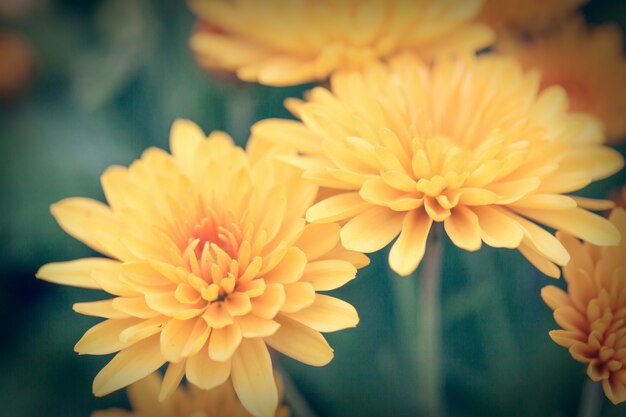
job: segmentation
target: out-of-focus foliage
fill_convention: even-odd
[[[207,75],[196,66],[187,41],[195,20],[182,2],[148,0],[32,1],[33,8],[9,14],[0,6],[0,28],[23,35],[33,46],[37,71],[31,85],[20,97],[0,102],[0,332],[0,400],[2,416],[87,416],[92,410],[126,405],[126,396],[120,392],[98,400],[91,393],[91,381],[108,357],[77,357],[72,346],[95,320],[77,315],[70,309],[73,302],[95,299],[97,295],[86,290],[70,289],[34,280],[34,272],[44,263],[89,256],[91,251],[62,232],[49,213],[49,204],[68,196],[102,197],[98,178],[107,165],[131,163],[148,146],[166,147],[170,126],[178,116],[196,121],[205,131],[225,129],[242,145],[253,121],[268,117],[290,117],[281,104],[285,97],[301,95],[306,87],[280,89],[240,83],[219,75]],[[446,242],[442,310],[446,407],[448,416],[541,416],[564,417],[576,415],[585,370],[549,339],[547,331],[555,327],[551,314],[539,296],[540,288],[555,281],[539,274],[515,252],[483,249],[478,253],[465,253]],[[413,380],[406,362],[415,356],[402,344],[401,333],[414,338],[414,319],[398,309],[393,297],[401,295],[417,298],[415,281],[388,276],[384,253],[374,255],[372,265],[359,273],[359,278],[334,294],[355,305],[362,319],[357,328],[328,336],[336,357],[327,368],[312,368],[284,358],[280,361],[320,416],[411,416],[419,383]],[[619,0],[592,0],[584,9],[591,22],[613,20],[626,29],[626,4]],[[626,180],[623,172],[586,190],[584,195],[602,198]],[[615,407],[604,401],[603,417],[625,415],[626,405]]]

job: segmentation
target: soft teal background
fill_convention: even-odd
[[[0,104],[0,267],[0,415],[6,417],[87,416],[92,410],[127,404],[123,391],[98,400],[91,395],[91,380],[109,357],[77,357],[73,345],[95,320],[73,313],[71,304],[103,297],[97,292],[61,287],[35,280],[34,273],[44,263],[92,255],[89,250],[63,233],[49,213],[49,204],[68,196],[87,196],[103,199],[98,178],[107,165],[131,163],[148,145],[167,148],[169,127],[178,116],[192,119],[206,130],[227,130],[243,145],[251,122],[266,117],[287,117],[281,101],[288,96],[299,96],[306,87],[281,89],[241,84],[225,77],[210,77],[197,68],[186,44],[194,20],[181,1],[117,0],[72,2],[52,1],[17,20],[0,17],[0,28],[13,28],[28,37],[36,49],[38,73],[33,85],[21,98]],[[585,380],[584,366],[572,360],[566,350],[555,345],[546,333],[555,326],[550,311],[539,298],[540,287],[555,282],[538,273],[515,252],[484,249],[474,255],[445,244],[442,317],[446,407],[448,416],[530,416],[567,417],[576,415],[582,385]],[[400,310],[394,302],[394,291],[414,291],[412,282],[387,275],[384,254],[375,254],[371,266],[361,272],[358,279],[335,293],[356,305],[362,319],[359,327],[327,336],[337,356],[327,368],[312,368],[284,358],[284,365],[319,416],[411,416],[420,381],[410,380],[405,358],[410,352],[399,331],[410,321],[400,319]],[[584,8],[591,21],[613,20],[626,27],[626,2],[619,0],[594,1]],[[624,173],[592,186],[586,195],[602,197],[626,179]],[[626,415],[626,405],[615,407],[604,400],[603,417]]]

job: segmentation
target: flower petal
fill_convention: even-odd
[[[358,192],[346,192],[330,197],[317,203],[307,210],[306,216],[306,220],[311,223],[328,223],[335,222],[349,218],[359,214],[371,207],[371,204],[364,201],[361,197]]]
[[[158,369],[165,363],[165,359],[161,356],[159,337],[154,336],[143,340],[119,352],[96,376],[93,383],[93,391],[96,396],[101,397],[135,382]]]
[[[189,357],[186,361],[186,376],[189,382],[204,390],[210,390],[223,383],[228,379],[231,371],[231,362],[218,362],[211,360],[208,354],[208,344],[205,344],[196,355]]]
[[[126,319],[110,319],[97,324],[89,329],[76,344],[74,349],[77,353],[82,354],[98,355],[114,353],[128,347],[130,343],[120,340],[120,334],[128,328],[143,321],[135,318],[128,318]]]
[[[348,221],[343,227],[340,234],[342,243],[346,249],[352,250],[365,253],[371,253],[383,248],[388,244],[398,235],[401,230],[404,214],[405,213],[393,211],[385,207],[377,206],[370,208]]]
[[[479,225],[478,216],[470,209],[464,206],[458,206],[452,210],[452,214],[444,222],[444,227],[447,234],[455,245],[463,249],[470,251],[475,251],[480,249],[482,243],[481,236],[481,230]]]
[[[414,210],[405,215],[402,226],[402,230],[398,238],[391,248],[389,255],[389,264],[393,271],[402,276],[410,275],[417,268],[423,257],[425,252],[427,238],[433,222],[431,218],[423,210]]]
[[[231,358],[234,352],[239,346],[242,340],[242,333],[239,325],[235,323],[220,329],[214,329],[209,340],[208,352],[211,359],[220,362],[225,362]]]
[[[324,260],[309,262],[306,267],[302,277],[302,281],[311,283],[313,287],[316,291],[324,291],[336,289],[342,286],[356,277],[356,268],[351,262],[333,259]]]
[[[262,339],[244,339],[232,358],[232,378],[233,386],[241,403],[250,413],[257,417],[273,417],[278,406],[278,394],[275,381],[273,376],[271,359],[266,346]]]
[[[321,294],[317,294],[314,303],[310,306],[297,312],[284,315],[320,332],[332,332],[356,326],[360,320],[357,312],[353,306],[346,302],[336,298]]]
[[[269,346],[278,351],[294,359],[309,365],[316,366],[321,366],[325,365],[331,361],[333,357],[333,351],[321,334],[307,326],[287,317],[280,315],[275,319],[281,326],[275,334],[264,339]]]

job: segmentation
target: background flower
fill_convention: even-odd
[[[100,301],[74,304],[76,312],[108,319],[91,328],[76,345],[75,350],[82,354],[106,354],[120,351],[96,377],[92,388],[99,397],[132,383],[169,362],[159,397],[167,398],[183,378],[205,390],[223,383],[230,375],[240,401],[255,416],[274,416],[278,401],[267,344],[293,358],[314,366],[326,365],[334,354],[321,333],[356,326],[359,317],[351,304],[317,292],[338,288],[355,277],[356,269],[369,263],[366,257],[344,250],[339,244],[338,225],[305,225],[303,214],[315,198],[317,187],[305,184],[291,168],[277,166],[269,157],[250,162],[242,149],[235,147],[227,135],[217,132],[206,138],[200,129],[191,122],[180,120],[172,126],[171,141],[172,155],[153,147],[127,169],[119,166],[108,168],[101,180],[109,206],[91,199],[70,198],[53,205],[52,212],[64,231],[111,258],[91,258],[45,265],[38,271],[38,277],[55,283],[103,290],[117,297]]]
[[[556,343],[568,349],[575,360],[588,364],[586,373],[594,381],[601,381],[605,394],[615,404],[626,401],[626,262],[624,256],[626,252],[626,240],[623,238],[619,246],[602,248],[578,241],[575,237],[565,233],[559,233],[558,238],[573,255],[571,262],[562,269],[567,285],[567,292],[555,286],[548,286],[542,289],[542,298],[554,312],[554,318],[562,330],[551,331],[550,336]],[[611,213],[610,220],[619,230],[622,236],[626,236],[626,211],[618,207]]]
[[[381,1],[376,0],[356,1],[311,0],[297,1],[274,0],[261,2],[246,0],[227,1],[195,0],[189,4],[202,22],[191,38],[191,46],[202,66],[233,71],[243,80],[278,86],[298,84],[327,78],[334,71],[358,66],[379,58],[386,58],[401,51],[411,50],[427,58],[437,54],[473,52],[489,45],[493,36],[487,27],[473,21],[482,4],[482,0],[430,0],[408,1],[401,0]]]
[[[577,16],[560,25],[555,30],[533,37],[531,41],[526,42],[510,37],[498,42],[497,49],[501,52],[515,56],[525,69],[538,69],[542,72],[541,90],[553,85],[560,85],[568,92],[572,111],[583,112],[595,115],[603,122],[606,135],[613,142],[626,139],[626,65],[623,38],[620,28],[612,23],[589,28],[582,16]]]
[[[282,158],[304,170],[304,177],[313,183],[334,190],[336,194],[317,203],[307,211],[307,221],[319,224],[342,222],[341,238],[345,248],[367,253],[379,250],[398,237],[388,254],[391,268],[403,276],[415,270],[424,254],[427,236],[434,222],[443,224],[447,234],[456,246],[471,251],[479,250],[482,242],[494,247],[518,248],[525,257],[546,274],[558,277],[559,269],[554,265],[566,265],[570,256],[556,238],[533,222],[564,230],[598,245],[615,245],[620,237],[609,221],[586,210],[602,208],[607,203],[588,201],[565,195],[618,171],[624,165],[620,153],[601,145],[603,139],[599,123],[591,116],[567,113],[568,101],[562,88],[552,88],[538,94],[539,78],[536,73],[524,74],[516,61],[491,56],[475,59],[438,61],[432,69],[412,56],[407,55],[391,59],[389,65],[375,64],[359,72],[333,76],[331,91],[315,87],[304,101],[292,100],[287,105],[303,122],[272,120],[259,122],[253,129],[256,141],[289,144],[304,155]]]
[[[500,31],[505,33],[511,30],[540,30],[545,29],[569,14],[589,0],[550,0],[546,1],[540,0],[487,0],[479,15],[479,19]]]
[[[165,401],[159,401],[159,391],[162,381],[158,373],[154,373],[133,384],[126,390],[132,407],[132,412],[116,408],[93,412],[90,417],[194,417],[198,416],[209,417],[253,417],[250,413],[241,405],[229,381],[209,390],[203,390],[191,385],[185,387],[181,386]],[[280,406],[276,412],[275,417],[290,417],[291,413],[287,406]],[[280,383],[278,387],[280,393]]]

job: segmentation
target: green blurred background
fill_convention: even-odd
[[[0,358],[0,417],[87,416],[95,409],[127,405],[125,394],[121,391],[104,398],[93,398],[91,380],[110,357],[77,357],[73,345],[96,320],[73,313],[72,303],[103,298],[101,293],[57,286],[36,280],[33,273],[44,263],[94,255],[88,248],[64,234],[49,214],[48,205],[68,196],[86,196],[103,199],[98,177],[109,164],[127,165],[149,146],[167,147],[169,128],[176,117],[190,118],[206,130],[226,130],[243,145],[252,121],[268,117],[289,117],[281,105],[285,97],[301,95],[307,86],[283,89],[241,84],[225,76],[208,76],[197,68],[186,42],[195,20],[182,1],[137,0],[66,1],[58,0],[0,0],[0,30],[21,34],[32,46],[36,70],[24,91],[0,102]],[[448,416],[575,416],[585,376],[584,365],[573,361],[566,350],[553,344],[546,333],[555,326],[550,311],[539,298],[540,287],[555,282],[537,272],[515,252],[486,250],[470,255],[446,243],[442,308],[446,411]],[[403,326],[412,324],[394,303],[394,291],[413,291],[413,282],[388,276],[384,253],[374,255],[372,265],[336,294],[354,304],[362,317],[359,327],[327,336],[337,355],[328,367],[314,369],[285,358],[281,361],[318,416],[413,416],[418,381],[411,380],[405,358],[412,353],[401,337]],[[626,28],[626,3],[622,0],[594,0],[584,8],[590,22],[614,21]],[[590,187],[585,195],[603,197],[626,180],[624,172]],[[626,416],[626,405],[616,407],[604,400],[602,416]]]

